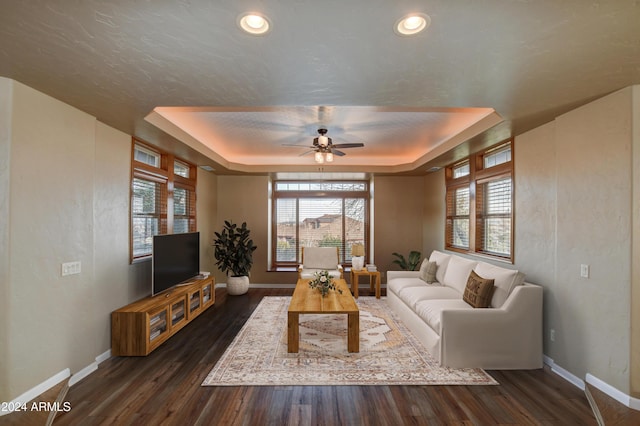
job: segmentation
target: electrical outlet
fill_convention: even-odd
[[[583,278],[589,278],[590,272],[590,266],[587,264],[581,264],[580,269],[580,276]]]
[[[556,337],[555,333],[555,329],[551,329],[550,332],[550,340],[553,342],[555,342],[555,337]]]
[[[72,262],[67,262],[62,264],[62,276],[74,275],[75,274],[80,274],[81,270],[81,262],[79,261],[76,261]]]

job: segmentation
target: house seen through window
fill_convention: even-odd
[[[368,253],[369,231],[369,183],[365,181],[319,181],[315,182],[297,181],[273,181],[272,238],[272,268],[295,266],[301,262],[301,247],[339,247],[340,263],[347,264],[351,262],[351,246],[357,243],[365,245],[365,252]]]

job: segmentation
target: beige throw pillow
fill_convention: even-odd
[[[494,289],[494,279],[485,279],[479,276],[476,272],[472,270],[467,281],[467,282],[463,296],[463,300],[474,308],[486,308],[490,306],[491,301]]]
[[[420,266],[419,275],[422,280],[430,284],[434,283],[436,280],[436,276],[437,266],[436,262],[431,262],[425,258]]]

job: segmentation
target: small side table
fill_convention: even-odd
[[[368,276],[370,283],[370,287],[372,290],[375,284],[375,292],[376,298],[380,299],[381,287],[381,275],[379,271],[367,271],[366,269],[360,270],[353,270],[352,268],[350,277],[351,279],[351,290],[355,298],[358,298],[358,285],[360,276]]]

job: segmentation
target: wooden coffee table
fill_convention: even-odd
[[[299,318],[300,314],[347,314],[348,318],[348,335],[347,344],[348,352],[359,352],[359,311],[354,299],[350,292],[345,280],[341,279],[335,280],[336,289],[342,289],[342,295],[337,291],[330,290],[324,298],[317,289],[311,289],[308,284],[309,279],[299,279],[296,285],[288,310],[288,353],[297,353],[299,349]]]

